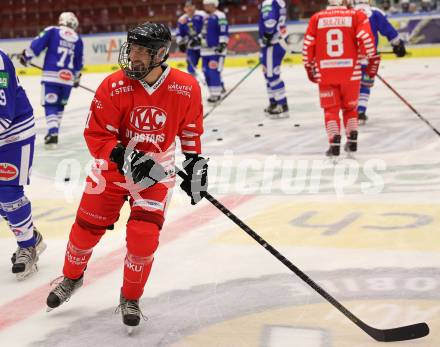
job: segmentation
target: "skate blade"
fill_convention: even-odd
[[[131,326],[126,326],[127,334],[130,336],[136,331],[137,327]]]
[[[37,256],[38,255],[42,254],[45,250],[46,250],[47,246],[44,242],[45,241],[41,241],[36,247]]]
[[[281,119],[285,119],[290,118],[290,114],[288,113],[283,113],[275,115],[274,115],[267,113],[266,112],[266,116],[271,119],[276,120]]]
[[[56,144],[45,144],[45,149],[48,150],[53,150],[57,149],[58,145]]]
[[[33,264],[29,270],[19,273],[16,274],[16,278],[19,282],[20,281],[24,280],[30,276],[34,273],[38,271],[38,267],[36,263],[34,264]]]
[[[54,308],[49,307],[48,305],[46,308],[46,312],[51,312]]]
[[[358,123],[360,125],[366,125],[366,120],[359,120]]]

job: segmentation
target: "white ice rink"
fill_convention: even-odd
[[[287,120],[269,120],[261,113],[267,102],[262,72],[257,70],[205,120],[204,152],[210,159],[210,191],[258,233],[366,323],[378,328],[388,328],[426,321],[431,327],[430,335],[420,340],[393,343],[392,346],[440,347],[440,138],[378,80],[374,88],[368,114],[370,121],[360,129],[359,150],[355,161],[343,161],[335,166],[326,162],[323,154],[327,147],[322,111],[318,106],[317,86],[309,83],[302,66],[283,67],[291,115]],[[90,157],[81,136],[92,94],[82,89],[74,90],[65,113],[58,151],[46,151],[41,143],[46,130],[43,109],[39,106],[40,94],[39,77],[22,77],[22,82],[35,109],[38,133],[32,180],[27,192],[32,202],[35,223],[42,233],[48,246],[39,261],[39,272],[25,281],[17,282],[11,271],[10,257],[16,242],[4,222],[0,222],[0,346],[51,346],[296,347],[366,347],[379,345],[305,284],[207,201],[192,207],[184,193],[176,189],[161,237],[161,243],[141,304],[143,312],[148,318],[134,335],[128,337],[122,325],[120,314],[114,313],[119,301],[125,243],[126,209],[114,230],[107,233],[95,250],[85,277],[85,285],[64,305],[49,313],[45,312],[45,301],[52,281],[61,274],[66,242],[82,190],[81,186]],[[384,60],[380,73],[436,128],[440,130],[440,58]],[[227,88],[231,88],[249,70],[228,68],[224,73]],[[104,74],[85,74],[81,83],[95,90]],[[72,164],[71,180],[64,183],[66,164]]]

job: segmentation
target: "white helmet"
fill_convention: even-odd
[[[58,24],[64,26],[68,27],[74,30],[75,30],[78,28],[79,22],[77,18],[73,12],[64,12],[60,14]]]
[[[213,5],[217,7],[219,6],[219,0],[203,0],[203,5]]]
[[[331,6],[343,6],[344,4],[344,0],[328,0],[328,5]]]
[[[370,0],[354,0],[354,4],[357,5],[370,5]]]

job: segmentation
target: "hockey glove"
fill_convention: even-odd
[[[377,75],[381,59],[382,58],[378,55],[374,55],[376,56],[369,57],[368,60],[368,64],[365,71],[370,78],[374,78]]]
[[[180,43],[178,46],[180,52],[185,53],[187,49],[186,43]]]
[[[218,54],[224,54],[224,51],[225,53],[227,47],[227,43],[223,42],[219,44],[215,49],[215,53]]]
[[[264,33],[263,37],[261,39],[262,44],[265,46],[272,46],[271,41],[273,37],[273,35],[274,34]]]
[[[152,186],[166,177],[167,175],[163,167],[150,156],[137,150],[126,149],[120,142],[112,151],[110,155],[110,160],[117,164],[118,170],[122,175],[130,178],[136,184],[142,182],[142,186],[145,188]]]
[[[394,54],[398,57],[403,57],[407,54],[405,46],[403,40],[400,40],[398,44],[394,46],[393,45],[393,50]]]
[[[79,71],[75,76],[73,82],[73,86],[74,88],[78,88],[80,84],[80,80],[82,75]]]
[[[317,77],[316,76],[316,72],[314,67],[310,65],[306,65],[305,67],[307,74],[309,80],[313,83],[318,83]]]
[[[196,37],[191,38],[189,42],[189,47],[191,48],[196,47],[200,47],[201,43],[201,38],[198,36],[194,36]]]
[[[208,171],[208,159],[201,157],[196,154],[185,154],[186,159],[183,163],[183,167],[187,175],[180,185],[181,189],[187,193],[187,195],[191,197],[191,204],[194,205],[196,204],[205,197],[208,187],[208,179],[207,175]]]
[[[28,65],[29,60],[31,60],[26,56],[26,52],[24,49],[20,55],[18,55],[19,62],[24,66],[27,67]]]

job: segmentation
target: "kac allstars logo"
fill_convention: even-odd
[[[139,131],[144,132],[149,132],[158,131],[164,128],[167,117],[167,115],[165,111],[157,107],[147,106],[139,106],[134,108],[130,116],[130,122],[133,127]]]

